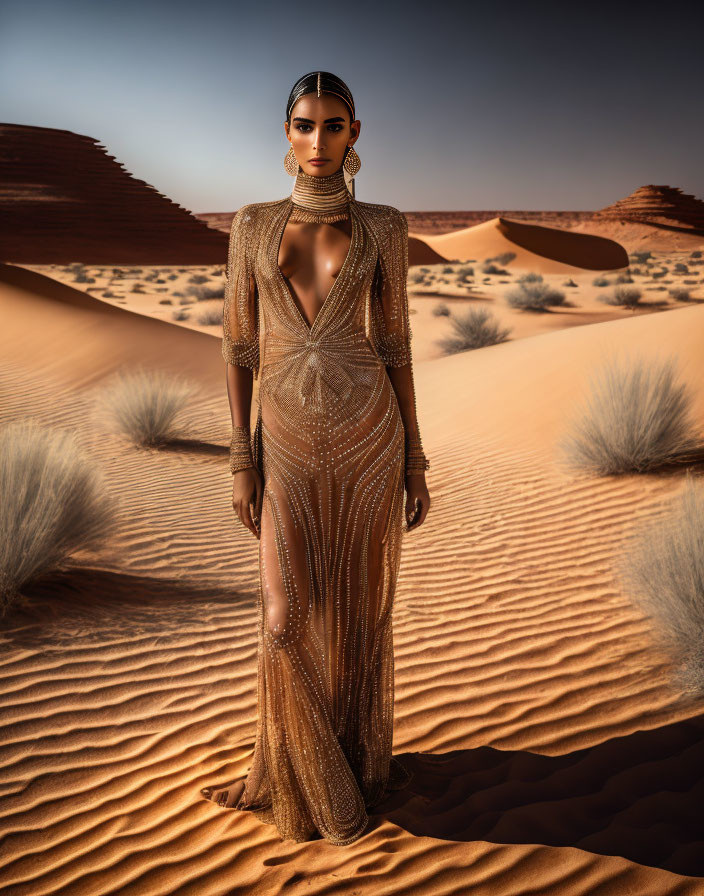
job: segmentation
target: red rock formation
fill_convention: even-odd
[[[662,185],[647,185],[641,187],[628,196],[605,208],[594,213],[594,219],[599,220],[608,219],[648,224],[657,227],[693,233],[704,234],[704,203],[692,195],[683,193],[679,188]]]
[[[93,138],[64,130],[0,123],[0,261],[33,264],[85,262],[91,264],[225,264],[228,234],[212,228],[146,183],[133,177]]]

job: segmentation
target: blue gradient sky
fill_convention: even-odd
[[[701,15],[694,3],[646,4],[554,3],[390,2],[302,3],[118,0],[0,0],[0,121],[66,129],[96,138],[133,174],[195,212],[232,210],[247,202],[277,199],[289,194],[293,183],[281,164],[288,147],[283,128],[285,104],[293,83],[309,70],[322,69],[336,72],[352,89],[362,127],[356,147],[364,165],[356,179],[356,196],[363,200],[388,203],[405,210],[460,209],[592,209],[604,206],[646,183],[669,184],[704,198]]]

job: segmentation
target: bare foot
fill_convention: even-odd
[[[244,790],[245,784],[245,780],[240,780],[231,785],[229,788],[222,788],[218,789],[207,787],[201,789],[201,794],[206,798],[224,808],[233,808],[239,800]]]

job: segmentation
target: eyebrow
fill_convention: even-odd
[[[330,118],[324,120],[324,123],[330,123],[339,121],[343,122],[346,120],[341,116]],[[296,116],[292,121],[299,121],[314,124],[314,120],[298,116]]]

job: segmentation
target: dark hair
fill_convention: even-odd
[[[320,90],[320,92],[334,94],[344,101],[348,107],[351,115],[351,121],[355,121],[355,107],[351,92],[345,83],[332,73],[323,71],[314,71],[303,76],[296,82],[290,93],[286,108],[286,120],[290,123],[291,112],[294,105],[303,95]]]

